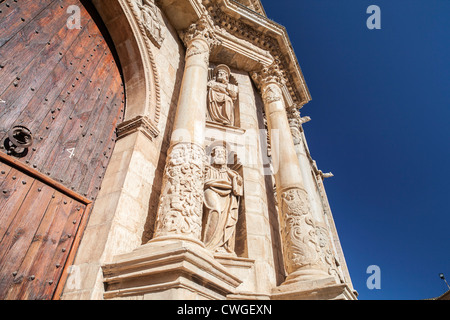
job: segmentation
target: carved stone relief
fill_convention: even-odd
[[[163,185],[157,219],[155,237],[162,236],[169,234],[192,236],[196,239],[200,240],[201,236],[202,220],[203,189],[203,175],[202,171],[204,159],[204,149],[194,144],[180,143],[173,147],[168,158],[165,171]]]
[[[315,225],[312,218],[308,199],[305,191],[296,188],[284,192],[280,195],[282,210],[285,215],[282,224],[282,233],[284,254],[287,255],[286,264],[286,270],[289,274],[305,267],[316,267],[320,262],[320,257],[318,253],[320,250],[315,234]]]
[[[212,73],[208,82],[208,89],[207,118],[208,120],[222,125],[231,126],[235,126],[235,112],[238,93],[238,88],[236,80],[232,76],[228,66],[221,64],[214,68],[210,74]]]
[[[147,35],[158,48],[160,48],[164,40],[165,36],[164,22],[160,10],[156,5],[154,0],[135,0],[135,2],[141,12],[140,16],[140,20],[144,27]]]
[[[225,253],[235,255],[235,235],[238,216],[240,198],[243,194],[243,180],[239,173],[227,167],[228,151],[224,144],[220,143],[215,145],[211,146],[211,164],[205,166],[204,173],[204,195],[203,218],[203,229],[202,240],[208,249],[214,252]]]
[[[282,193],[281,198],[283,211],[286,215],[282,229],[284,254],[288,255],[288,262],[286,265],[286,270],[289,274],[307,267],[321,270],[336,278],[337,281],[342,281],[342,276],[336,264],[336,261],[331,246],[329,232],[326,226],[318,225],[314,220],[311,214],[307,193],[302,189],[294,188]]]

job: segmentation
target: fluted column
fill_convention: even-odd
[[[203,18],[196,23],[191,25],[181,36],[186,46],[185,68],[174,123],[163,180],[163,184],[155,227],[155,235],[152,241],[170,238],[181,238],[195,242],[202,245],[201,241],[203,190],[202,176],[205,152],[204,147],[204,138],[206,109],[207,79],[210,49],[215,42],[207,20]]]
[[[268,125],[277,193],[284,262],[287,275],[285,285],[302,281],[322,279],[328,277],[327,269],[320,258],[320,246],[312,216],[307,193],[304,186],[303,179],[287,116],[285,103],[282,92],[282,87],[284,83],[284,76],[276,63],[252,75],[260,90],[263,99]]]

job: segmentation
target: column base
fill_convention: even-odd
[[[295,283],[287,285],[282,285],[273,289],[271,297],[272,300],[357,300],[357,295],[355,291],[350,288],[348,284],[336,284],[333,277],[328,279],[306,281],[299,283]]]
[[[227,295],[234,294],[237,287],[241,284],[241,280],[228,271],[225,267],[215,260],[212,254],[199,243],[187,239],[167,237],[156,241],[151,241],[130,253],[115,257],[113,262],[102,267],[104,276],[105,292],[104,299],[147,299],[170,300],[195,300],[199,299],[214,300],[226,299]]]
[[[297,283],[307,283],[313,281],[320,281],[326,283],[336,283],[335,278],[330,276],[327,272],[319,269],[304,269],[295,271],[288,275],[282,285],[289,285]]]

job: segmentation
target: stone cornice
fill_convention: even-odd
[[[266,16],[265,10],[264,9],[262,5],[260,0],[230,0],[236,3],[238,3],[245,7],[247,9],[257,13],[261,15]]]
[[[207,14],[214,25],[214,31],[218,39],[222,41],[221,46],[211,52],[212,61],[224,63],[238,69],[249,72],[259,71],[277,61],[284,73],[287,81],[281,88],[288,107],[294,104],[301,106],[312,100],[298,62],[286,31],[284,27],[274,22],[259,12],[248,8],[243,2],[252,2],[255,9],[255,3],[260,1],[254,0],[237,1],[233,0],[157,0],[160,6],[178,32],[185,30],[203,15]],[[237,53],[242,59],[241,63],[237,64],[234,57]]]
[[[159,131],[154,123],[148,117],[144,116],[138,116],[134,118],[123,122],[117,126],[117,139],[120,139],[131,134],[139,131],[143,133],[146,137],[152,141],[159,136]]]
[[[202,2],[216,24],[238,38],[245,40],[260,48],[269,52],[279,63],[285,74],[287,81],[285,86],[292,99],[292,104],[304,105],[311,100],[311,97],[295,54],[285,28],[269,19],[246,8],[232,0],[203,0]]]

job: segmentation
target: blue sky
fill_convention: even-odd
[[[305,131],[312,156],[322,171],[334,173],[335,177],[325,180],[326,189],[354,286],[361,300],[389,299],[424,299],[441,295],[448,288],[438,275],[442,272],[450,279],[450,124],[450,0],[275,0],[261,0],[269,18],[286,27],[312,96],[312,101],[302,109],[302,116],[310,116],[312,121],[304,125]],[[378,265],[381,271],[381,289],[369,290],[365,284],[369,275],[365,272],[370,265]],[[378,5],[381,10],[381,29],[368,30],[366,23],[369,16],[366,12],[369,5]]]

